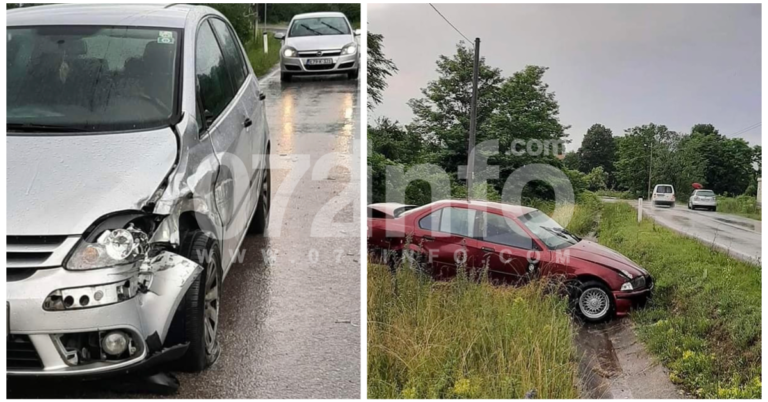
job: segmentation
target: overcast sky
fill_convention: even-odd
[[[652,5],[436,4],[437,8],[470,39],[481,37],[481,52],[487,64],[501,69],[505,77],[529,64],[550,67],[544,78],[559,101],[561,123],[571,125],[569,151],[578,148],[587,129],[594,123],[601,123],[613,130],[614,135],[623,134],[626,128],[649,123],[663,124],[672,130],[686,132],[696,123],[711,123],[724,134],[729,136],[761,121],[761,5]],[[385,54],[396,63],[400,71],[389,79],[383,102],[368,117],[386,116],[405,124],[413,119],[406,101],[421,96],[420,89],[437,77],[435,62],[440,54],[452,55],[461,37],[427,4],[372,4],[368,3],[368,30],[384,35]],[[738,135],[753,145],[761,143],[761,126]]]

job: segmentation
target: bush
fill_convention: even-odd
[[[747,217],[752,219],[761,220],[761,208],[757,205],[757,201],[756,197],[746,195],[742,195],[737,197],[731,197],[721,196],[717,197],[717,207],[719,212],[730,213]]]

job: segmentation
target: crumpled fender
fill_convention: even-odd
[[[144,311],[141,316],[142,326],[146,334],[158,334],[160,340],[164,341],[175,313],[182,299],[195,279],[203,271],[203,267],[191,260],[169,251],[163,251],[141,265],[139,282],[145,282],[146,292],[138,294],[140,307]]]

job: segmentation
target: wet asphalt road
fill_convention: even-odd
[[[648,202],[643,202],[643,214],[651,217],[660,224],[685,235],[694,237],[708,245],[712,245],[734,257],[759,265],[761,256],[761,221],[754,220],[733,215],[701,210],[688,210],[685,205],[677,205],[673,208],[661,206],[655,208]],[[626,201],[637,209],[637,200]],[[618,201],[614,199],[606,199],[606,201]]]
[[[219,334],[223,354],[214,366],[199,374],[176,373],[181,385],[176,398],[360,398],[360,201],[359,155],[360,123],[359,83],[340,76],[298,78],[287,84],[281,82],[277,73],[261,78],[262,91],[266,94],[267,115],[272,139],[272,206],[268,237],[251,236],[246,238],[241,249],[245,251],[243,262],[233,264],[223,284]],[[127,398],[156,396],[132,392],[108,392],[109,383],[49,383],[7,382],[9,397],[80,398]]]

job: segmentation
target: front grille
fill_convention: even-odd
[[[71,250],[72,246],[76,243],[79,236],[67,236],[63,235],[47,236],[21,236],[13,235],[7,237],[7,247],[6,264],[8,268],[25,268],[48,267],[60,266],[67,253]]]
[[[298,52],[298,56],[302,58],[325,57],[329,57],[338,56],[341,54],[341,50],[326,50],[319,53],[316,51],[304,51]]]
[[[43,365],[42,361],[30,339],[27,335],[11,335],[7,337],[7,369],[11,370],[16,369],[42,369]]]
[[[334,64],[327,64],[325,65],[306,65],[304,66],[306,70],[310,71],[329,70],[333,69],[334,68]]]

